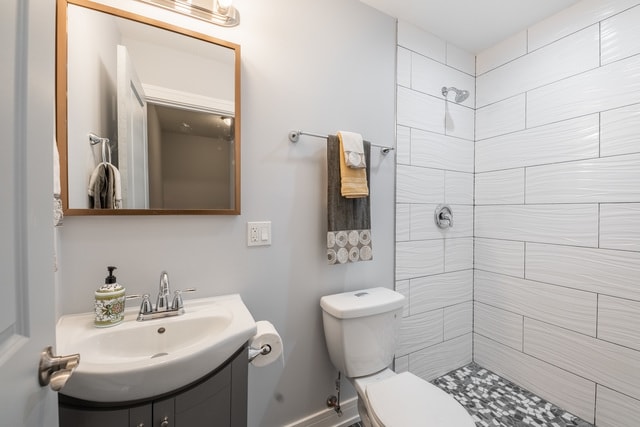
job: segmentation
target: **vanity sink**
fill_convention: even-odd
[[[94,312],[62,316],[56,325],[57,351],[61,354],[80,353],[80,363],[61,392],[66,395],[80,399],[98,402],[122,402],[148,398],[172,391],[191,383],[214,370],[228,359],[256,333],[256,323],[238,294],[189,300],[184,303],[184,315],[141,321],[137,321],[138,307],[127,308],[123,323],[109,328],[95,328],[94,323]]]

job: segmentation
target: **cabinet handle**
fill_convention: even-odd
[[[168,416],[165,416],[162,420],[160,427],[169,427],[169,423]]]
[[[137,427],[145,427],[144,423],[142,422],[140,423],[139,423]]]

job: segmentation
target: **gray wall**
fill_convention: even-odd
[[[474,360],[569,410],[598,426],[636,426],[640,411],[640,185],[640,1],[600,1],[586,0],[478,55],[476,135],[475,289]]]
[[[202,22],[179,17],[138,2],[114,0],[109,4],[162,17],[242,45],[242,216],[188,217],[67,217],[60,232],[59,279],[61,314],[92,310],[92,292],[104,279],[107,265],[118,265],[117,278],[132,293],[155,292],[160,271],[168,270],[173,288],[197,287],[199,297],[239,292],[256,319],[269,319],[282,335],[285,344],[284,367],[276,363],[260,369],[249,368],[249,422],[251,426],[281,426],[325,409],[325,398],[334,391],[335,369],[331,366],[324,342],[319,304],[321,295],[373,286],[394,287],[394,212],[395,152],[385,156],[373,151],[371,174],[372,226],[374,261],[333,267],[326,264],[326,182],[325,142],[304,136],[296,146],[287,140],[288,130],[299,129],[326,134],[342,129],[361,133],[367,139],[382,145],[394,145],[395,63],[395,21],[355,0],[334,0],[319,3],[282,0],[263,2],[238,1],[234,3],[241,13],[241,26],[231,29],[215,28]],[[247,248],[246,243],[246,222],[272,220],[272,246]],[[345,386],[343,399],[354,396],[352,388]]]

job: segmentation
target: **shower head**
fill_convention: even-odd
[[[465,90],[460,90],[454,87],[442,87],[442,93],[445,98],[447,97],[449,91],[454,91],[456,95],[454,99],[456,103],[464,102],[462,101],[466,100],[469,95],[469,91]]]

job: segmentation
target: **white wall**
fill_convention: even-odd
[[[167,269],[174,289],[196,286],[200,297],[239,292],[256,319],[269,319],[281,333],[285,344],[285,366],[274,364],[260,369],[249,367],[249,426],[254,427],[281,426],[325,409],[326,396],[334,393],[335,369],[331,366],[324,343],[319,298],[326,294],[380,285],[392,288],[394,283],[394,216],[395,152],[385,156],[373,151],[371,174],[372,226],[374,261],[333,267],[326,264],[326,202],[325,141],[305,136],[294,146],[286,137],[292,128],[327,134],[342,129],[359,132],[376,144],[394,145],[395,63],[395,21],[355,0],[334,0],[319,3],[282,0],[263,2],[239,0],[234,3],[241,13],[241,26],[229,29],[216,27],[131,0],[111,0],[107,3],[154,16],[242,45],[242,215],[205,217],[66,217],[61,233],[60,273],[62,314],[92,310],[92,292],[104,280],[107,265],[117,265],[117,279],[132,293],[155,292],[161,270]],[[258,220],[272,220],[273,244],[269,247],[246,247],[246,222]],[[353,390],[343,381],[343,400],[354,396]],[[338,424],[337,414],[329,418]]]
[[[397,139],[398,143],[396,209],[396,289],[408,297],[400,337],[400,347],[396,354],[396,371],[408,370],[426,379],[432,379],[472,360],[473,264],[473,209],[475,62],[474,56],[404,22],[400,22],[398,30],[397,101]],[[454,213],[454,228],[440,230],[433,221],[436,205],[450,203]],[[449,94],[450,102],[446,102],[441,91],[443,86],[469,90],[470,97],[459,105],[453,102],[454,94]]]
[[[116,92],[116,52],[113,47],[121,41],[112,16],[104,14],[100,15],[88,13],[87,9],[79,6],[70,6],[68,10],[68,22],[73,24],[68,26],[68,82],[74,82],[68,85],[67,95],[68,99],[68,162],[73,165],[68,174],[69,188],[68,195],[69,205],[74,208],[88,208],[89,202],[87,192],[89,177],[99,162],[103,161],[101,144],[91,146],[87,135],[91,132],[111,140],[114,147],[117,139]]]
[[[507,377],[600,427],[636,426],[640,415],[640,286],[640,26],[640,1],[585,0],[491,48],[477,56],[476,174],[474,359],[481,365]]]

